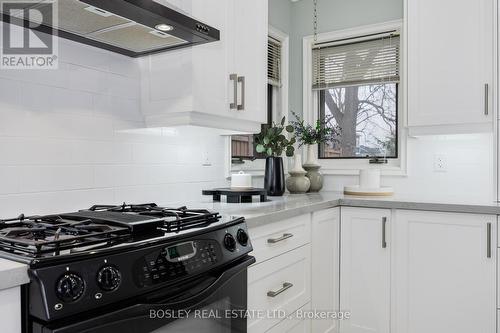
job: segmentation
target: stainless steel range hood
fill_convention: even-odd
[[[35,9],[43,14],[42,24],[31,28],[44,32],[55,34],[61,37],[112,51],[132,57],[136,57],[219,40],[219,30],[207,25],[172,8],[162,5],[158,1],[146,0],[61,0],[52,1],[56,4],[57,19],[50,20],[52,7],[48,5],[51,1],[45,0],[40,0],[30,5],[30,9]],[[22,24],[21,20],[12,18],[19,15],[8,13],[2,13],[2,20],[9,23]]]

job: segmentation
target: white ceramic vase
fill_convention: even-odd
[[[315,144],[313,145],[307,145],[307,158],[304,164],[304,165],[319,166],[317,155],[317,145]]]
[[[309,192],[318,192],[322,189],[323,185],[323,175],[319,172],[320,166],[317,157],[317,145],[307,145],[307,159],[302,167],[307,171],[306,177],[310,179],[310,185]]]
[[[294,165],[292,170],[290,171],[299,172],[303,172],[305,171],[303,167],[302,166],[302,154],[299,152],[297,152],[294,156]]]
[[[289,172],[290,176],[286,179],[286,186],[288,190],[291,194],[297,194],[306,193],[310,188],[310,180],[306,176],[306,172],[302,165],[302,157],[301,153],[297,153],[294,157],[294,167]]]

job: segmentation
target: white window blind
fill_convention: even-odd
[[[400,36],[392,32],[391,33],[382,35],[359,38],[355,39],[321,44],[315,46],[313,50],[312,63],[313,89],[317,90],[342,86],[359,85],[364,85],[384,82],[389,83],[399,82],[400,78]]]
[[[269,84],[280,86],[281,84],[281,51],[282,47],[281,42],[269,36],[268,41],[268,66],[267,64],[268,80]]]

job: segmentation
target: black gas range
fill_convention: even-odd
[[[23,320],[23,332],[107,332],[194,332],[229,332],[246,332],[247,267],[256,260],[248,254],[252,249],[244,218],[226,217],[207,210],[194,210],[183,207],[172,209],[150,204],[112,206],[100,205],[76,212],[41,216],[20,216],[14,219],[0,220],[0,257],[29,264],[30,283],[22,288]],[[213,314],[204,318],[203,314]]]

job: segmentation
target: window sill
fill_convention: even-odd
[[[320,162],[321,167],[320,171],[323,175],[342,176],[358,176],[362,167],[355,169],[345,169],[326,167]],[[408,175],[406,169],[395,167],[391,167],[381,166],[381,176],[402,177],[407,177]]]

